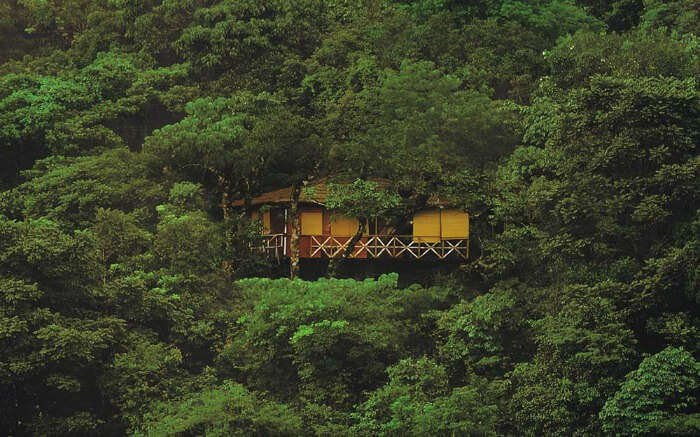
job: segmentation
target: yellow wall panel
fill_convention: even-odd
[[[421,242],[435,242],[440,241],[440,228],[441,224],[440,217],[440,209],[435,209],[416,212],[413,217],[413,240]]]
[[[317,210],[312,210],[302,211],[300,216],[301,222],[301,235],[323,235],[323,213],[321,209]]]
[[[354,236],[357,231],[359,224],[358,219],[351,217],[341,215],[337,214],[332,216],[330,220],[330,231],[332,236]]]
[[[461,239],[469,237],[469,217],[467,213],[456,209],[443,209],[441,212],[441,231],[442,239]]]

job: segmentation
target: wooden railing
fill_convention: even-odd
[[[355,248],[349,258],[379,258],[384,256],[394,258],[406,256],[418,259],[433,255],[439,259],[445,259],[451,256],[455,256],[467,259],[469,255],[468,239],[440,240],[432,242],[420,241],[414,241],[413,236],[383,235],[377,235],[363,238],[355,244]],[[321,254],[331,258],[343,256],[351,238],[327,236],[311,236],[311,257]]]
[[[469,259],[469,238],[431,241],[415,241],[412,235],[374,235],[362,237],[356,244],[349,258],[377,258],[386,257],[391,258],[408,257],[418,259],[433,257],[444,259],[451,257]],[[343,256],[352,238],[323,235],[301,236],[302,257],[319,258],[337,258]],[[288,242],[286,234],[272,234],[263,236],[263,244],[261,249],[266,251],[272,256],[279,258],[288,255],[286,247]]]
[[[262,236],[262,244],[257,248],[260,250],[266,252],[271,256],[280,259],[286,255],[287,235],[283,233],[278,234],[267,234]]]

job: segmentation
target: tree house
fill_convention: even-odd
[[[416,211],[407,223],[390,225],[388,220],[380,217],[369,221],[367,228],[349,257],[355,259],[408,257],[418,259],[429,257],[440,259],[455,258],[467,259],[469,255],[469,213],[448,206],[435,199],[430,199],[426,208]],[[358,219],[341,215],[328,210],[325,206],[328,190],[326,183],[318,183],[309,190],[302,190],[299,197],[298,210],[300,223],[299,242],[299,257],[304,258],[338,258],[343,256],[359,225]],[[290,206],[293,188],[289,187],[262,194],[250,201],[249,218],[261,221],[263,232],[263,244],[261,249],[278,258],[289,257],[291,238]],[[244,207],[244,200],[233,201],[233,207]]]

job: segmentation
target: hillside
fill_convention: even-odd
[[[700,0],[0,0],[0,435],[14,436],[443,436],[700,436],[700,83]],[[268,222],[252,219],[251,199],[281,189],[294,199],[314,199],[317,181],[328,182],[327,208],[359,219],[353,246],[377,219],[397,222],[438,201],[469,217],[469,257],[458,262],[382,260],[299,261],[299,247],[290,246],[291,259],[275,259],[257,249]]]

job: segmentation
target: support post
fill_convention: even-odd
[[[289,211],[290,229],[290,279],[295,279],[299,274],[300,249],[299,238],[301,231],[300,216],[298,207],[301,188],[300,184],[296,184],[292,186],[290,209]]]

